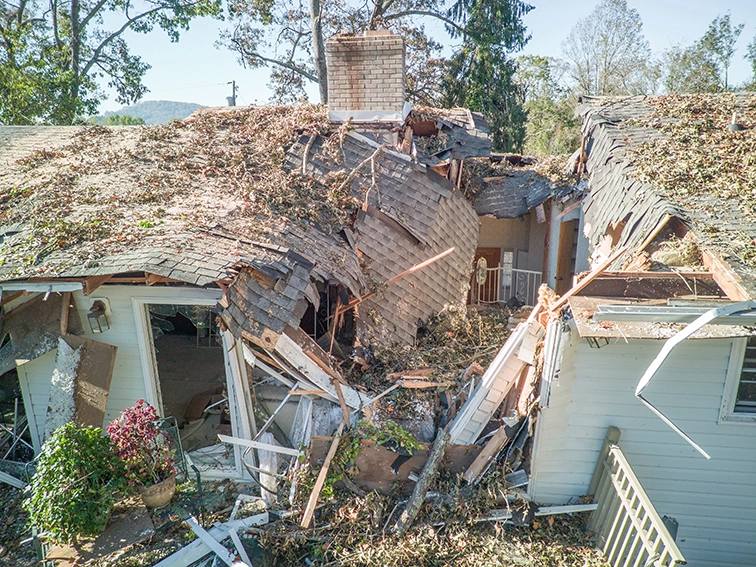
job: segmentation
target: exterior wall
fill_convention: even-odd
[[[148,397],[137,337],[137,323],[131,297],[175,297],[178,304],[182,297],[214,296],[215,292],[190,288],[179,288],[132,286],[105,286],[98,288],[89,298],[80,291],[73,294],[81,318],[84,325],[86,338],[113,345],[118,347],[104,422],[108,422],[118,416],[121,410],[132,405],[139,399]],[[42,440],[57,348],[42,356],[17,368],[25,393],[24,401],[28,410],[28,397],[36,423],[38,439]],[[91,301],[98,298],[108,298],[111,310],[107,315],[111,328],[103,333],[91,334],[86,317]]]
[[[717,424],[732,343],[730,339],[686,341],[675,349],[647,389],[647,397],[713,457],[707,461],[633,396],[634,390],[643,372],[662,347],[663,341],[641,340],[620,341],[594,350],[574,332],[563,341],[565,348],[557,379],[552,386],[548,408],[544,409],[538,421],[530,487],[531,496],[539,503],[563,503],[574,500],[586,493],[608,425],[615,425],[621,430],[620,446],[660,515],[667,515],[679,521],[677,541],[690,566],[752,565],[756,556],[756,431],[755,424]]]
[[[338,36],[329,40],[326,45],[326,51],[328,66],[328,105],[330,111],[388,111],[399,112],[403,110],[405,101],[405,81],[404,68],[405,48],[403,38],[390,34],[384,35],[352,36]]]

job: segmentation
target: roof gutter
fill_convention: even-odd
[[[666,341],[660,352],[645,371],[636,388],[635,395],[640,400],[663,421],[684,439],[704,457],[710,459],[710,455],[651,403],[642,396],[643,392],[674,348],[704,326],[719,318],[743,312],[751,312],[756,311],[756,301],[750,300],[711,309],[695,319],[682,330]]]

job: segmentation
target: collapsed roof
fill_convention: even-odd
[[[584,207],[587,234],[595,248],[606,238],[612,237],[612,245],[628,247],[628,254],[638,253],[642,243],[671,218],[679,218],[691,229],[703,250],[713,252],[732,275],[741,294],[753,297],[756,292],[756,213],[754,207],[754,187],[756,183],[756,95],[751,93],[723,93],[719,94],[671,95],[656,97],[583,97],[577,111],[582,118],[591,190]],[[617,266],[628,261],[625,256],[617,261]]]
[[[418,322],[447,304],[463,300],[479,225],[474,211],[452,182],[411,158],[412,144],[391,145],[351,131],[349,122],[334,130],[322,106],[298,106],[202,110],[183,121],[152,127],[0,127],[0,257],[0,281],[36,278],[78,278],[138,272],[199,286],[231,286],[224,303],[223,321],[237,334],[244,330],[249,338],[260,337],[265,329],[278,334],[288,324],[296,327],[308,303],[316,305],[323,286],[338,285],[356,299],[407,268],[454,246],[455,252],[365,302],[360,330],[372,338],[408,343],[414,340]],[[450,133],[457,127],[486,141],[488,129],[478,120],[448,126]]]

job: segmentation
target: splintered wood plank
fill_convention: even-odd
[[[479,476],[486,470],[493,459],[506,444],[510,440],[506,426],[501,426],[495,433],[464,474],[464,477],[469,484],[475,482]]]
[[[328,470],[338,448],[341,436],[348,422],[342,421],[339,426],[332,441],[309,498],[301,523],[301,527],[308,528],[311,526],[314,513],[320,493],[322,489],[327,476]]]
[[[113,278],[113,274],[109,274],[107,275],[91,276],[86,278],[84,281],[84,295],[87,296],[94,292],[95,290],[108,281]]]

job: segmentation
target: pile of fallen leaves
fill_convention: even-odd
[[[479,311],[462,306],[450,305],[430,319],[426,326],[419,330],[416,345],[399,345],[377,346],[374,354],[375,360],[367,372],[357,368],[344,370],[348,379],[365,385],[379,392],[392,384],[385,378],[390,373],[427,368],[432,368],[431,380],[455,382],[460,380],[465,369],[474,362],[486,368],[509,335],[507,327],[509,312],[507,308],[495,305]]]
[[[6,241],[0,253],[5,263],[31,267],[52,251],[66,250],[73,261],[84,262],[94,256],[125,249],[135,241],[221,225],[251,239],[266,230],[266,225],[285,219],[295,221],[316,221],[327,233],[344,227],[353,203],[348,191],[325,186],[285,166],[286,152],[301,134],[327,136],[331,128],[324,106],[306,105],[249,107],[225,111],[206,111],[167,125],[111,128],[96,126],[74,130],[50,129],[66,143],[56,149],[33,152],[0,172],[0,225],[25,225],[26,231]],[[337,157],[337,149],[326,144],[325,150]],[[335,135],[332,144],[338,145],[339,135]],[[83,245],[97,241],[97,247]]]
[[[450,495],[441,490],[444,498],[430,498],[414,527],[403,536],[394,535],[392,528],[406,503],[393,496],[372,492],[363,497],[352,496],[336,498],[320,508],[314,530],[301,530],[295,524],[282,521],[260,530],[260,543],[265,551],[268,565],[299,565],[357,567],[388,567],[410,565],[438,566],[455,565],[470,567],[524,565],[558,567],[606,567],[603,558],[592,545],[584,523],[586,515],[566,516],[534,521],[529,525],[519,527],[486,522],[474,522],[479,507],[467,505],[481,500],[479,493],[486,492],[486,487],[466,488]],[[456,514],[446,510],[440,517],[434,510],[450,506],[456,508]],[[456,501],[456,505],[445,501]]]

